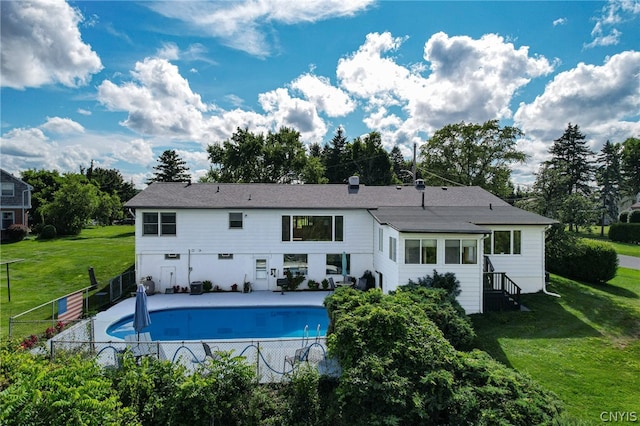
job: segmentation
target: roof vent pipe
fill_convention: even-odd
[[[425,183],[423,179],[416,179],[415,182],[415,186],[417,190],[424,190],[425,188]]]

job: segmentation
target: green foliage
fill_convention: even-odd
[[[629,216],[629,212],[627,211],[623,212],[621,212],[618,218],[619,222],[623,223],[627,223],[628,221]]]
[[[110,382],[102,373],[99,367],[93,362],[74,357],[62,357],[51,363],[45,358],[35,357],[28,352],[5,347],[1,350],[0,379],[0,424],[35,425],[67,425],[71,424],[94,425],[104,425],[139,424],[132,410],[122,405]]]
[[[439,288],[445,290],[450,298],[454,299],[461,293],[460,284],[454,273],[448,272],[440,275],[435,269],[432,276],[428,275],[420,278],[419,277],[417,283],[410,279],[408,284],[399,288],[413,289],[421,287],[428,288]]]
[[[562,226],[555,226],[548,232],[546,250],[546,266],[549,271],[566,277],[592,283],[603,283],[615,277],[617,266],[617,254],[612,246],[604,242],[592,240],[581,240],[563,230]]]
[[[6,229],[7,237],[8,241],[14,242],[18,242],[23,240],[28,234],[28,229],[26,226],[18,224],[12,224]]]
[[[609,229],[608,236],[611,241],[625,243],[640,243],[640,224],[634,223],[616,223],[611,225]]]
[[[421,288],[404,289],[386,297],[378,291],[364,292],[341,288],[326,300],[334,330],[328,337],[329,351],[338,359],[343,371],[337,390],[338,404],[344,420],[353,425],[386,424],[511,424],[521,425],[550,423],[556,420],[563,409],[556,397],[528,378],[496,362],[481,352],[464,353],[456,351],[433,321],[422,310],[421,299],[432,294],[446,301],[448,297],[445,290]]]
[[[628,218],[628,222],[631,223],[640,223],[640,210],[632,210],[629,214]]]
[[[41,239],[47,240],[48,239],[52,239],[56,237],[57,235],[57,231],[55,226],[50,224],[43,226],[38,236]]]
[[[295,291],[305,279],[305,276],[300,274],[295,274],[297,275],[292,274],[288,269],[285,273],[285,277],[287,281],[285,286],[286,288],[285,289],[289,291]]]
[[[202,280],[203,291],[208,292],[209,292],[212,290],[213,286],[213,284],[211,280],[204,280],[203,282]]]
[[[634,196],[640,192],[640,138],[634,137],[630,137],[624,141],[621,154],[621,163],[623,180],[622,183],[622,187],[625,193],[629,195]]]
[[[87,223],[94,213],[99,203],[98,191],[96,187],[86,182],[85,177],[77,178],[69,177],[55,194],[52,202],[45,205],[42,209],[46,222],[54,225],[59,235],[78,235],[82,229]]]
[[[319,391],[319,381],[320,377],[317,369],[309,364],[303,362],[291,373],[289,385],[283,388],[283,396],[287,402],[287,409],[284,420],[284,424],[295,426],[315,425],[318,424],[322,416],[322,406]]]
[[[179,156],[175,150],[165,150],[157,160],[158,164],[153,167],[155,171],[153,177],[147,181],[148,184],[155,182],[188,182],[192,178],[188,172],[188,168],[185,161]]]
[[[447,184],[451,182],[467,185],[477,185],[499,196],[505,197],[511,194],[513,189],[510,183],[511,170],[510,166],[524,161],[526,157],[524,152],[517,150],[516,140],[523,134],[519,128],[507,126],[500,127],[498,120],[491,120],[482,124],[466,123],[450,124],[436,131],[430,139],[420,149],[420,156],[422,160],[420,170],[424,172],[426,182],[431,185]]]
[[[389,154],[382,146],[381,134],[377,132],[372,132],[362,137],[355,138],[351,144],[347,145],[345,150],[348,160],[350,175],[355,175],[359,176],[361,184],[370,185],[389,185],[392,181],[392,166]]]

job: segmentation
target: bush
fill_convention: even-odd
[[[432,276],[427,275],[427,276],[420,278],[415,282],[410,279],[407,285],[402,286],[409,289],[420,287],[439,289],[444,289],[451,298],[454,299],[461,293],[460,284],[454,273],[448,272],[444,274],[439,274],[435,269]]]
[[[9,241],[15,242],[22,241],[28,234],[28,229],[26,226],[19,224],[13,224],[8,227],[7,231],[7,236]]]
[[[591,283],[601,283],[606,282],[615,277],[618,263],[617,254],[612,246],[605,242],[590,240],[581,240],[570,234],[557,228],[552,228],[551,233],[547,240],[546,261],[547,269],[552,272],[565,277]],[[611,228],[622,224],[613,224]]]
[[[619,222],[623,223],[627,223],[628,222],[629,212],[627,211],[623,212],[622,211],[619,215]]]
[[[42,239],[52,239],[56,237],[57,235],[57,231],[54,225],[49,224],[44,226],[41,230],[39,234],[39,238]]]
[[[609,239],[616,242],[631,243],[640,243],[640,224],[636,223],[615,223],[610,226],[608,234]]]
[[[640,223],[640,210],[632,210],[629,215],[628,218],[628,222],[631,223]]]

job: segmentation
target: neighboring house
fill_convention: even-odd
[[[31,193],[33,187],[0,168],[0,178],[1,194],[0,199],[1,227],[2,237],[4,237],[6,231],[12,224],[20,224],[28,227],[28,211],[31,207]]]
[[[249,281],[254,290],[276,290],[276,278],[282,278],[287,270],[318,281],[331,277],[340,282],[344,274],[359,278],[367,269],[374,273],[376,285],[386,293],[408,282],[438,272],[454,272],[463,289],[458,299],[468,314],[487,310],[488,287],[514,282],[526,293],[541,291],[545,284],[545,229],[555,221],[514,207],[479,187],[370,186],[358,185],[358,178],[351,178],[349,185],[315,185],[184,183],[154,183],[125,204],[136,211],[135,253],[137,278],[152,276],[157,290],[162,292],[176,285],[184,287],[195,281],[209,280],[223,288]],[[342,253],[346,254],[347,270],[342,270]],[[500,281],[504,272],[512,281]]]

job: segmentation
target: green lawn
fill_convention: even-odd
[[[619,255],[624,255],[638,257],[640,257],[640,244],[620,243],[612,241],[608,239],[608,227],[604,227],[604,235],[602,238],[600,235],[600,227],[595,226],[591,228],[591,231],[583,229],[579,232],[578,231],[578,236],[582,238],[587,238],[594,239],[607,242],[611,244]]]
[[[6,266],[0,267],[0,338],[8,337],[8,318],[39,305],[90,285],[88,268],[93,267],[100,287],[108,284],[109,279],[122,273],[134,264],[134,226],[110,226],[84,229],[77,237],[66,237],[45,241],[41,241],[31,237],[18,243],[0,245],[0,260],[5,261],[20,259],[24,261],[9,265],[10,279],[11,301],[8,303]]]
[[[542,294],[524,295],[523,302],[531,312],[494,313],[472,316],[478,336],[476,345],[511,367],[525,372],[554,392],[563,400],[570,415],[588,424],[600,424],[600,413],[604,411],[640,411],[640,271],[620,268],[616,278],[601,286],[583,284],[552,275],[550,290],[560,294],[560,298]]]

